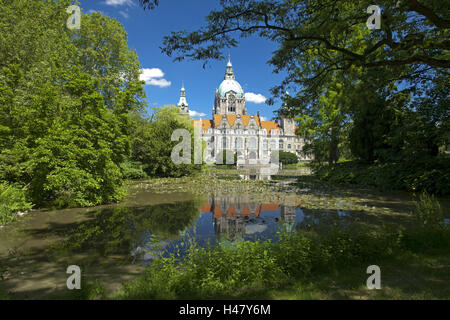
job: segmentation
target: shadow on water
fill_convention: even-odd
[[[69,265],[79,265],[85,279],[101,281],[111,291],[118,288],[122,282],[129,280],[143,272],[143,267],[157,256],[177,251],[182,255],[187,248],[189,239],[193,238],[202,246],[232,241],[275,239],[278,231],[293,231],[296,225],[308,218],[299,207],[281,205],[277,203],[266,203],[255,201],[249,194],[210,194],[207,201],[194,200],[139,206],[114,206],[93,210],[79,209],[63,210],[56,212],[47,211],[37,212],[4,228],[0,235],[0,253],[1,289],[12,299],[36,299],[58,297],[67,294],[66,282],[67,278],[66,269]]]
[[[355,222],[373,225],[384,223],[407,223],[407,215],[381,215],[377,212],[365,211],[360,208],[390,206],[390,210],[402,213],[409,209],[412,200],[402,201],[402,197],[362,194],[358,190],[332,192],[322,191],[317,195],[292,193],[292,200],[277,201],[278,196],[270,197],[263,194],[247,193],[235,188],[232,192],[215,191],[202,198],[186,192],[156,194],[142,186],[136,193],[120,205],[104,206],[95,208],[52,211],[37,211],[3,228],[0,233],[0,298],[4,294],[13,299],[44,299],[68,295],[66,268],[70,265],[80,265],[84,279],[103,282],[108,293],[118,289],[123,282],[131,280],[142,273],[146,265],[158,256],[176,252],[182,255],[186,252],[190,238],[202,246],[238,241],[276,239],[279,231],[308,230],[310,226],[322,224],[338,224],[344,227]],[[337,201],[325,200],[339,197]]]
[[[100,279],[111,286],[115,287],[132,276],[142,273],[142,265],[134,263],[133,250],[146,242],[152,234],[156,234],[165,241],[172,241],[179,237],[181,232],[194,224],[199,214],[199,202],[194,200],[141,207],[115,207],[80,213],[75,210],[67,210],[56,216],[51,212],[36,212],[17,224],[12,224],[3,230],[0,236],[1,289],[13,298],[45,298],[51,293],[55,294],[66,291],[66,268],[70,265],[79,265],[84,276],[91,279]]]

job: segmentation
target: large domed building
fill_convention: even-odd
[[[215,92],[214,106],[212,110],[212,120],[194,120],[194,125],[201,127],[202,137],[207,143],[205,162],[216,162],[217,155],[222,154],[222,149],[230,150],[237,154],[238,163],[247,163],[251,164],[268,163],[270,159],[270,155],[273,150],[281,150],[293,153],[301,160],[310,160],[310,157],[304,156],[301,152],[305,141],[295,132],[297,128],[293,120],[282,116],[280,122],[274,121],[263,121],[258,114],[254,115],[248,115],[245,103],[245,94],[241,85],[236,81],[232,64],[230,59],[226,67],[225,78]],[[186,93],[183,84],[178,105],[183,114],[189,114],[188,104],[186,98]]]

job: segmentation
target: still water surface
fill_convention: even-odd
[[[35,211],[0,229],[0,294],[7,294],[10,298],[31,299],[58,297],[67,293],[66,282],[67,277],[66,268],[70,265],[80,265],[84,279],[103,281],[108,292],[119,288],[122,282],[131,280],[143,272],[145,265],[152,261],[157,254],[165,254],[176,251],[183,254],[189,240],[194,239],[203,246],[232,241],[275,239],[279,231],[291,231],[308,225],[336,221],[343,223],[350,223],[358,215],[350,210],[310,210],[302,208],[301,203],[292,202],[289,206],[272,199],[262,200],[260,195],[237,192],[222,193],[218,192],[198,196],[188,192],[156,193],[141,188],[122,204],[83,209],[72,209],[53,211]],[[396,197],[383,197],[393,203],[399,202]]]

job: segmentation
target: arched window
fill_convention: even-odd
[[[249,141],[249,148],[252,149],[256,149],[256,139],[254,138],[250,138]]]
[[[264,139],[263,144],[263,150],[268,150],[268,143],[267,139]]]
[[[282,139],[280,139],[279,142],[279,149],[284,149],[284,143]]]
[[[270,146],[271,150],[277,149],[276,148],[276,141],[275,140],[271,140]]]
[[[242,142],[242,138],[236,138],[235,143],[235,148],[239,149],[243,148]]]
[[[228,110],[230,112],[235,112],[236,110],[236,103],[234,95],[230,95],[229,97]]]
[[[222,148],[225,149],[227,148],[227,141],[226,137],[223,137],[222,140]]]

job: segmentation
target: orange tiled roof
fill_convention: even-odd
[[[247,205],[245,205],[242,210],[241,215],[247,216],[251,216],[251,213]]]
[[[255,212],[255,216],[258,217],[260,214],[261,209],[261,205],[258,205],[258,206]]]
[[[203,130],[203,132],[205,132],[210,128],[212,127],[212,120],[201,120],[201,125],[201,126]],[[196,119],[194,119],[193,122],[194,125],[198,124],[200,121],[200,120]]]
[[[267,133],[270,133],[270,130],[275,129],[280,129],[279,124],[275,121],[262,121],[261,124],[262,128],[267,130]]]
[[[237,115],[233,114],[226,114],[226,119],[230,126],[232,126],[236,123]],[[223,116],[219,114],[215,114],[213,120],[214,124],[214,128],[217,128],[220,124],[223,118]],[[250,123],[251,115],[241,115],[241,120],[244,126],[246,126]],[[259,116],[255,115],[254,117],[257,125],[259,127],[261,122]]]
[[[230,126],[233,126],[236,120],[236,115],[232,114],[227,114],[226,117],[228,122]]]
[[[214,213],[214,218],[221,218],[222,216],[222,212],[220,208],[221,207],[215,206],[213,211]]]
[[[277,204],[259,204],[257,208],[255,214],[255,216],[260,216],[261,211],[275,211],[279,209],[279,205]]]
[[[203,213],[211,212],[211,205],[207,202],[200,207],[200,212]]]
[[[210,128],[212,127],[212,121],[210,120],[202,120],[202,127],[205,132]]]
[[[243,123],[244,126],[247,126],[248,125],[251,118],[251,115],[241,115],[241,119]],[[259,116],[255,115],[254,117],[257,125],[260,126],[260,121]]]
[[[227,213],[227,217],[236,217],[237,213],[235,208],[234,205],[230,205]]]
[[[218,114],[214,114],[213,122],[214,124],[214,128],[217,128],[219,125],[222,119],[222,115]]]
[[[262,204],[261,207],[261,211],[274,211],[278,210],[279,206],[278,204]]]

